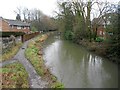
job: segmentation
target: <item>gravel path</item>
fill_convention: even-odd
[[[23,65],[28,73],[29,76],[30,88],[46,88],[46,86],[48,83],[42,80],[41,79],[41,78],[37,73],[31,63],[25,58],[25,53],[24,55],[25,50],[27,47],[29,41],[26,41],[15,56],[14,56],[13,60],[9,61],[3,62],[1,66],[1,64],[0,62],[1,67],[2,66],[4,65],[12,63],[18,61]]]

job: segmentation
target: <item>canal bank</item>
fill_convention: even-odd
[[[87,49],[87,50],[96,54],[102,57],[107,58],[107,60],[108,60],[114,63],[119,64],[120,64],[120,62],[119,58],[115,57],[115,55],[113,55],[109,54],[109,49],[108,51],[109,48],[107,47],[111,47],[109,46],[111,45],[106,42],[96,42],[94,41],[90,42],[89,40],[86,39],[80,40],[76,42],[73,42],[79,45],[81,45]]]
[[[51,73],[47,67],[46,67],[44,63],[45,63],[43,59],[43,58],[42,54],[43,56],[42,49],[42,43],[47,39],[50,34],[51,33],[46,33],[48,34],[43,34],[38,36],[30,41],[26,50],[25,53],[26,58],[28,59],[35,69],[38,74],[39,76],[40,74],[41,79],[46,82],[48,83],[42,88],[63,88],[64,86],[62,83],[58,82],[56,77],[53,75]]]
[[[50,68],[51,71],[58,79],[60,81],[64,84],[65,88],[117,88],[118,86],[118,70],[117,65],[111,62],[105,58],[103,58],[93,53],[88,51],[83,47],[79,45],[72,43],[68,41],[63,40],[59,37],[55,35],[56,36],[51,36],[44,42],[43,51],[43,59],[45,60],[46,64],[47,67]]]

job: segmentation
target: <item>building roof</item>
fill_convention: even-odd
[[[31,25],[27,23],[22,21],[15,20],[5,19],[10,25],[21,26],[29,26]]]
[[[92,25],[96,24],[101,25],[102,25],[106,22],[101,18],[94,18],[92,21]]]
[[[106,24],[109,20],[110,22],[110,18],[117,15],[117,13],[115,12],[113,13],[107,13],[98,18],[94,18],[92,21],[92,25],[96,24],[100,25],[104,25],[106,21]]]

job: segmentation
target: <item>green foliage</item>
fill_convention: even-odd
[[[120,58],[120,26],[119,28],[120,24],[120,14],[115,13],[114,16],[111,17],[111,31],[110,32],[114,33],[112,34],[114,35],[109,35],[109,44],[110,44],[108,48],[107,47],[107,52],[109,57]],[[107,31],[109,32],[109,30]]]
[[[52,88],[64,88],[64,85],[59,82],[54,83],[51,87]]]
[[[100,37],[97,37],[95,41],[98,42],[102,42],[104,39]]]
[[[35,32],[38,31],[37,28],[36,28],[33,26],[32,25],[31,31]]]
[[[12,35],[16,36],[20,36],[26,34],[23,32],[0,32],[0,37],[8,37]]]
[[[92,34],[89,34],[90,28],[88,32],[87,30],[87,27],[90,23],[90,15],[86,16],[88,17],[86,19],[85,17],[84,13],[85,15],[84,8],[83,9],[84,5],[82,2],[82,4],[79,2],[72,2],[74,3],[68,2],[61,2],[63,3],[59,3],[60,9],[60,14],[58,14],[59,19],[58,17],[58,19],[60,24],[59,28],[60,28],[61,31],[62,29],[65,39],[70,40],[72,40],[76,42],[83,38],[87,38],[89,36],[90,37],[92,37],[88,35],[91,35]],[[88,3],[88,7],[90,13],[91,10],[90,5],[92,3]]]
[[[22,45],[22,43],[17,43],[15,47],[14,45],[11,49],[10,47],[10,50],[0,56],[0,62],[3,61],[9,60],[17,53],[19,49]]]
[[[64,35],[64,38],[68,40],[72,40],[73,38],[73,26],[74,16],[72,10],[71,3],[62,2],[64,3],[60,4],[60,6],[63,11],[60,13],[64,16],[61,18],[59,18],[59,22],[60,21],[62,26],[58,27],[63,31]]]
[[[65,39],[69,40],[73,40],[73,32],[71,31],[66,31],[64,34]]]
[[[34,67],[37,72],[42,78],[49,79],[48,81],[49,83],[48,87],[59,88],[63,88],[64,87],[63,84],[62,84],[59,82],[57,82],[57,78],[51,74],[49,70],[45,67],[44,62],[42,58],[42,56],[39,52],[41,51],[41,44],[40,40],[44,40],[47,39],[47,34],[45,35],[41,35],[37,37],[32,41],[28,44],[28,47],[25,52],[26,57],[31,63]]]
[[[58,82],[56,77],[54,76],[52,76],[52,80],[57,82],[54,82],[51,86],[51,88],[57,89],[58,88],[64,89],[64,85],[62,83]]]
[[[30,60],[31,64],[35,67],[35,69],[38,73],[38,74],[42,76],[43,75],[43,71],[41,67],[42,62],[43,63],[41,59],[40,61],[40,57],[39,59],[37,52],[38,54],[39,48],[35,47],[33,43],[31,41],[30,44],[33,44],[31,46],[26,49],[25,54],[28,60]]]

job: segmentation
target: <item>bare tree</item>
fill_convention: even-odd
[[[21,16],[22,8],[20,7],[16,7],[18,8],[14,11],[17,15],[16,18],[17,20],[21,20]]]
[[[26,23],[28,19],[28,15],[29,11],[28,8],[24,8],[22,11],[23,17],[24,17],[24,21],[26,21]]]
[[[104,26],[106,27],[107,26],[108,14],[114,12],[115,8],[114,10],[115,6],[115,5],[110,3],[106,1],[104,2],[100,2],[96,1],[95,4],[96,4],[98,9],[96,9],[92,8],[92,9],[94,12],[93,11],[94,17],[93,16],[94,20],[93,22],[94,26],[93,28],[94,28],[93,32],[94,30],[94,41],[96,38],[97,34],[98,26],[103,23],[104,20]]]

